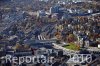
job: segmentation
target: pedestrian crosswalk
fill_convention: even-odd
[[[47,39],[43,36],[42,35],[38,35],[38,40],[45,40]]]

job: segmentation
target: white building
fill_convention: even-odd
[[[45,10],[39,10],[37,13],[37,17],[41,17],[46,16],[46,14]]]
[[[92,0],[64,0],[62,1],[71,2],[87,2]]]
[[[50,0],[38,0],[41,1],[48,2]]]

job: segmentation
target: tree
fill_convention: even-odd
[[[56,32],[55,35],[58,40],[61,40],[62,36],[61,38],[61,33],[60,32]]]
[[[29,45],[25,44],[24,47],[25,49],[29,49]]]
[[[69,34],[67,38],[67,40],[70,44],[70,42],[74,42],[75,41],[75,37],[74,34]]]
[[[15,49],[19,49],[23,47],[18,43],[15,45]]]
[[[0,35],[0,40],[4,39],[2,38],[4,37]]]

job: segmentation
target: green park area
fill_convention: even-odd
[[[77,51],[81,48],[79,46],[73,43],[69,43],[68,45],[63,46],[64,48]]]

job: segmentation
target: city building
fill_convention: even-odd
[[[50,12],[51,14],[54,13],[59,13],[59,8],[60,10],[61,6],[57,5],[55,6],[54,6],[50,8]]]
[[[75,3],[80,2],[87,2],[92,0],[64,0],[62,1],[71,2],[77,2]]]
[[[37,13],[37,17],[41,17],[46,16],[46,14],[45,10],[39,10]]]

